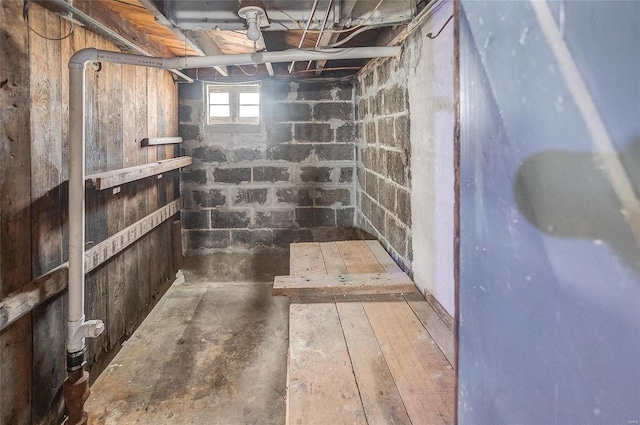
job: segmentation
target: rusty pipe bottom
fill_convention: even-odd
[[[89,373],[80,368],[80,369],[68,372],[68,375],[64,382],[63,387],[67,417],[63,425],[88,425],[88,414],[84,409],[84,404],[90,395],[89,380]]]

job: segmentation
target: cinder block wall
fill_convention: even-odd
[[[315,83],[275,80],[267,80],[262,83],[262,125],[254,132],[224,132],[206,124],[205,83],[180,84],[180,135],[184,138],[183,149],[185,154],[193,157],[193,165],[183,170],[180,181],[184,204],[181,214],[186,254],[204,254],[226,248],[250,250],[263,247],[288,247],[291,242],[353,238],[355,234],[354,223],[356,191],[355,176],[355,149],[353,87],[351,83]]]
[[[378,239],[401,267],[410,273],[412,258],[411,231],[411,164],[410,126],[407,81],[407,65],[401,60],[391,58],[377,63],[361,75],[355,85],[356,124],[358,133],[357,154],[357,212],[355,224]]]

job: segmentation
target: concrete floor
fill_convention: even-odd
[[[202,259],[187,264],[186,283],[172,286],[92,386],[92,393],[85,406],[90,415],[90,424],[198,424],[217,425],[252,424],[283,424],[285,419],[286,363],[288,340],[288,299],[284,297],[271,297],[271,283],[239,282],[214,282],[209,280],[215,273],[206,271],[213,269],[203,266],[209,262]]]

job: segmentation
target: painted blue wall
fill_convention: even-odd
[[[459,424],[628,424],[640,420],[640,241],[634,237],[602,166],[604,155],[618,155],[636,192],[640,195],[640,2],[569,1],[549,3],[554,19],[615,145],[616,152],[597,151],[529,1],[462,1],[460,32],[461,110],[461,239],[459,305],[460,313],[459,393]]]

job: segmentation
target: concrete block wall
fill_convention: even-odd
[[[181,214],[184,242],[188,254],[204,254],[222,249],[233,248],[248,250],[264,247],[288,247],[291,242],[318,240],[348,239],[355,237],[354,221],[356,192],[355,175],[355,142],[353,88],[351,83],[315,83],[269,80],[262,83],[262,125],[252,131],[240,128],[235,131],[206,124],[205,83],[199,82],[180,86],[180,134],[183,138],[183,153],[193,157],[193,164],[181,172],[181,187],[184,205]]]
[[[355,94],[356,124],[358,137],[357,150],[357,201],[356,226],[373,235],[378,239],[401,267],[410,273],[412,258],[411,229],[411,159],[409,97],[407,86],[407,69],[402,59],[391,58],[377,63],[361,75],[355,84]]]

